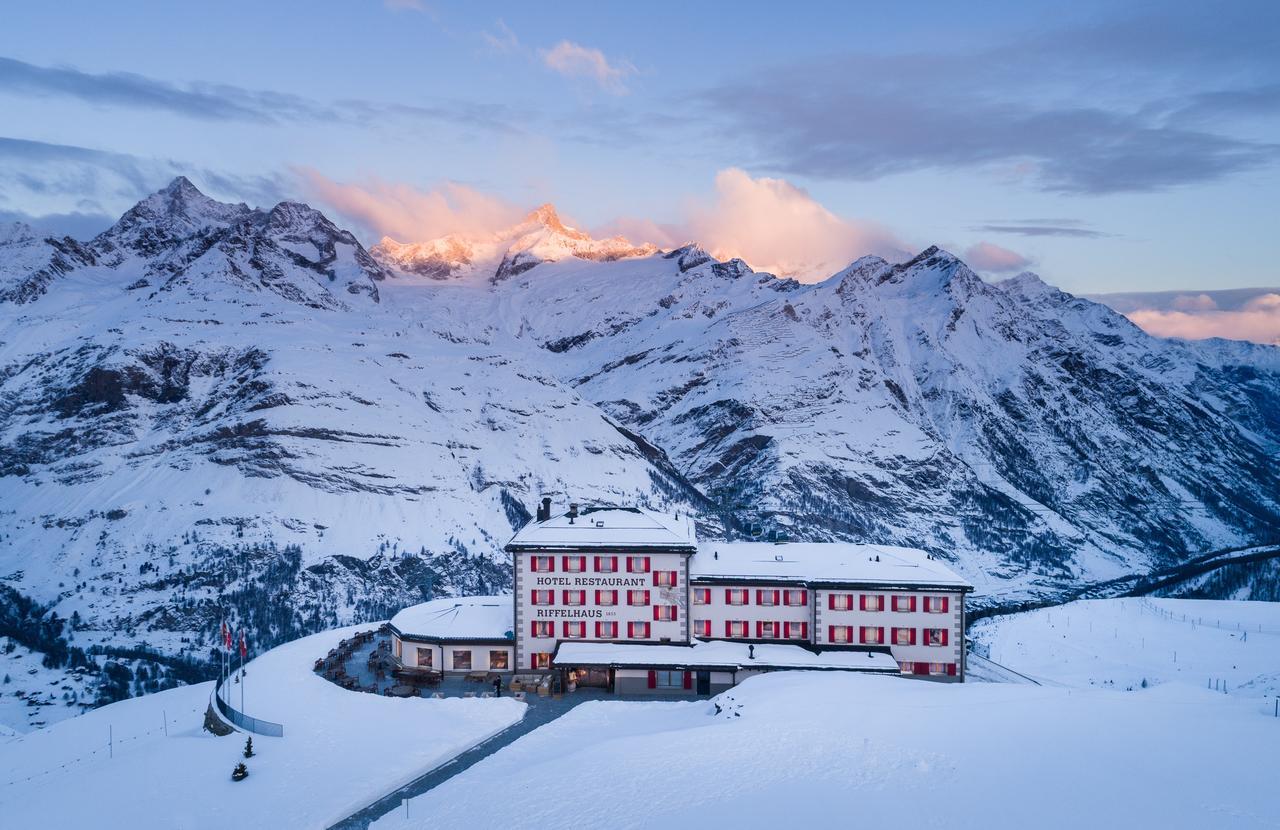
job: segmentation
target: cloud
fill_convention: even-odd
[[[1111,234],[1085,227],[1079,221],[1066,219],[1054,219],[1030,220],[999,221],[973,226],[973,231],[1034,237],[1101,238],[1112,236]]]
[[[476,101],[443,99],[426,105],[356,99],[324,102],[284,92],[268,90],[252,90],[224,84],[196,83],[181,86],[131,73],[117,72],[94,74],[67,67],[43,67],[0,56],[0,91],[37,97],[61,96],[104,106],[119,106],[169,113],[194,119],[290,125],[300,122],[329,122],[363,126],[395,118],[442,123],[503,133],[521,132],[519,125],[530,116],[501,104],[486,104]]]
[[[243,175],[215,170],[172,159],[143,157],[80,146],[36,141],[0,136],[0,191],[8,204],[0,204],[0,210],[33,218],[22,220],[57,233],[66,233],[79,238],[103,216],[117,215],[141,198],[161,188],[178,175],[185,175],[212,196],[258,204],[275,204],[288,190],[284,178],[278,175]]]
[[[1261,130],[1240,127],[1240,117],[1274,118],[1280,111],[1280,66],[1252,14],[1275,17],[1273,10],[1233,10],[1212,18],[1184,20],[1172,13],[1153,18],[1109,21],[1086,27],[1019,34],[973,46],[968,40],[930,51],[851,51],[837,57],[763,68],[700,91],[693,99],[742,142],[752,169],[832,179],[868,180],[909,171],[971,169],[1011,173],[1046,191],[1089,194],[1152,191],[1218,179],[1274,164],[1280,157],[1280,145]]]
[[[888,230],[868,221],[847,219],[833,214],[805,191],[782,179],[762,177],[755,179],[739,168],[720,170],[716,178],[714,203],[694,206],[688,218],[689,238],[698,241],[718,258],[740,257],[757,269],[810,281],[828,277],[861,255],[872,253],[892,258],[901,258],[905,247]]]
[[[504,53],[518,51],[521,45],[517,36],[500,17],[496,22],[496,32],[482,31],[480,36],[489,46],[492,50]]]
[[[1254,298],[1237,310],[1225,310],[1209,307],[1202,309],[1174,310],[1142,309],[1129,312],[1125,315],[1146,331],[1157,336],[1190,339],[1201,339],[1217,337],[1276,345],[1280,345],[1280,293],[1267,293]]]
[[[426,241],[450,234],[485,235],[516,224],[526,211],[505,200],[459,183],[446,182],[430,190],[423,190],[409,185],[372,179],[360,184],[337,182],[310,168],[298,168],[296,172],[309,199],[318,200],[351,222],[356,223],[376,236],[388,236],[404,242]]]
[[[636,72],[635,66],[625,61],[611,63],[600,49],[586,47],[563,39],[551,49],[539,51],[544,64],[561,75],[568,77],[584,77],[592,80],[605,91],[617,95],[626,94],[628,91],[624,83],[625,79]]]
[[[979,270],[995,272],[1008,272],[1024,270],[1032,264],[1031,260],[1013,251],[991,243],[983,241],[969,247],[965,252],[963,257],[967,264]]]
[[[1183,294],[1176,297],[1170,303],[1175,310],[1188,312],[1209,311],[1218,309],[1216,301],[1209,294],[1202,293],[1194,295]]]
[[[115,223],[117,217],[97,213],[73,212],[38,215],[34,216],[23,212],[0,209],[0,226],[10,222],[19,222],[29,225],[41,236],[69,236],[78,240],[89,240]]]

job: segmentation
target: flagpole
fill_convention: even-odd
[[[245,635],[242,627],[240,638],[239,648],[240,654],[240,674],[241,696],[241,711],[244,711],[245,680],[244,663],[246,649],[245,644]]]

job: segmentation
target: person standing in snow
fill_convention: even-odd
[[[494,687],[495,697],[501,697],[501,679],[499,678],[494,680]]]

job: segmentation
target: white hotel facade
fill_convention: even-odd
[[[550,500],[544,500],[536,519],[517,532],[505,549],[513,555],[514,573],[512,671],[524,674],[563,672],[570,685],[600,686],[628,694],[715,693],[757,673],[781,669],[846,670],[910,675],[945,681],[964,680],[964,598],[973,588],[935,557],[922,551],[900,547],[838,543],[697,542],[692,520],[634,508],[572,508],[564,515],[550,516]]]

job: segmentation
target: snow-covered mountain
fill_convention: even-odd
[[[522,222],[511,228],[495,234],[475,235],[454,234],[426,242],[402,244],[386,236],[371,251],[375,257],[402,271],[435,279],[441,279],[485,273],[495,282],[517,275],[540,264],[575,258],[592,261],[611,261],[654,254],[657,250],[651,243],[637,246],[620,236],[599,240],[580,230],[565,226],[552,205],[544,204],[528,214]]]
[[[224,612],[247,624],[258,642],[274,642],[330,624],[385,614],[432,591],[487,591],[507,584],[501,545],[539,494],[575,501],[638,502],[697,515],[703,534],[894,542],[926,547],[947,557],[978,585],[982,598],[1040,595],[1273,535],[1280,524],[1280,349],[1222,342],[1186,343],[1152,338],[1106,307],[1059,292],[1029,275],[989,285],[949,253],[932,248],[899,265],[865,257],[822,283],[808,286],[714,259],[694,245],[664,253],[567,229],[547,206],[493,238],[365,247],[314,209],[288,201],[268,210],[217,203],[180,178],[91,241],[41,239],[23,227],[0,230],[0,586],[66,618],[78,614],[80,645],[146,642],[165,652],[206,654]]]

